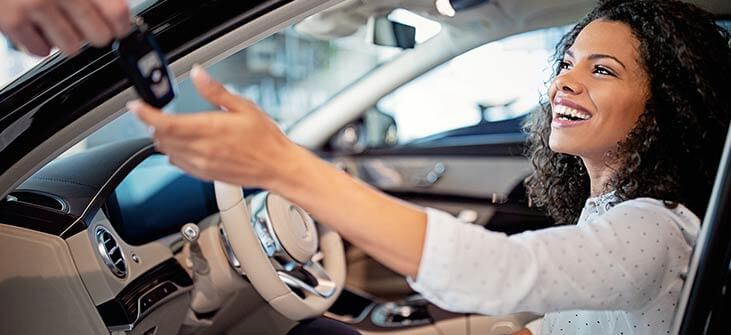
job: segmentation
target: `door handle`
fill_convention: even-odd
[[[443,176],[446,171],[446,166],[441,162],[437,162],[425,175],[421,176],[414,176],[413,179],[415,186],[420,187],[431,187]]]

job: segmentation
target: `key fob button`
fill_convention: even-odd
[[[163,77],[161,70],[159,68],[153,70],[151,75],[150,78],[152,82],[156,84],[160,83],[160,82]]]

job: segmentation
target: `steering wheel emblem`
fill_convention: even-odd
[[[306,219],[304,216],[302,210],[297,207],[293,205],[289,207],[290,221],[292,223],[291,227],[295,235],[300,239],[304,240],[308,239],[309,235],[309,230],[307,224],[305,223]]]

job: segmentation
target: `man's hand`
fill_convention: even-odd
[[[0,0],[1,7],[0,14],[0,31],[18,47],[34,55],[45,56],[49,54],[51,48],[58,47],[63,53],[71,55],[76,53],[84,41],[88,41],[92,45],[98,47],[106,46],[114,37],[122,38],[130,31],[130,14],[128,6],[125,0]]]
[[[127,105],[142,121],[152,128],[157,149],[168,155],[170,161],[196,177],[208,180],[218,180],[238,185],[262,187],[271,189],[284,176],[291,174],[292,168],[296,165],[297,153],[303,151],[286,137],[275,123],[252,102],[229,92],[219,83],[214,80],[199,66],[194,66],[191,72],[191,78],[200,95],[216,106],[220,106],[223,110],[182,115],[169,115],[140,101],[133,101]]]

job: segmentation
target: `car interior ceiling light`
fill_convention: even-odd
[[[438,12],[444,16],[453,17],[457,11],[465,10],[488,2],[488,0],[435,0],[435,6]]]

